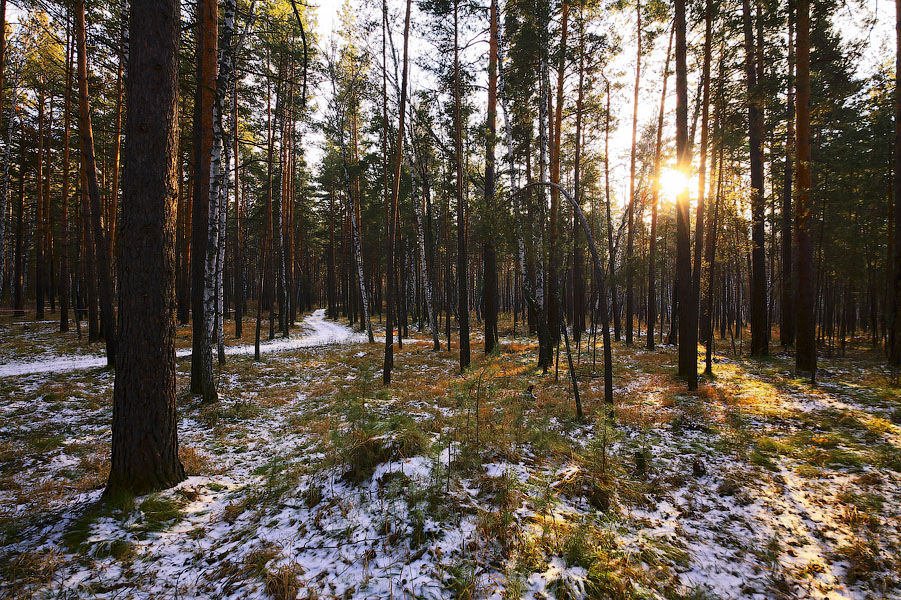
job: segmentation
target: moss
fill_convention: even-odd
[[[165,497],[158,495],[151,495],[142,502],[139,507],[142,514],[142,518],[138,529],[148,532],[154,532],[161,531],[177,523],[182,519],[183,515],[179,507],[179,503],[176,499]]]

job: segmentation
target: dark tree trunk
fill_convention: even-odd
[[[411,0],[407,0],[404,30],[404,38],[402,72],[399,103],[398,129],[395,152],[396,152],[391,194],[389,198],[386,247],[387,259],[387,287],[385,352],[383,368],[383,384],[390,384],[390,376],[393,365],[393,317],[399,313],[395,304],[395,234],[398,209],[398,201],[403,160],[403,142],[406,106],[406,95],[408,68],[408,47],[411,7]],[[400,342],[400,323],[398,323],[398,337]]]
[[[650,350],[655,348],[654,333],[655,322],[657,317],[656,294],[656,258],[658,203],[660,187],[659,182],[665,104],[670,61],[674,30],[673,28],[670,36],[665,63],[659,113],[657,125],[653,172],[651,210],[651,218],[648,260],[647,324],[647,334],[646,347]]]
[[[763,118],[757,69],[755,65],[756,56],[751,9],[748,0],[742,0],[742,5],[745,51],[745,64],[748,98],[748,119],[750,158],[752,237],[750,301],[751,354],[758,356],[768,354],[767,313],[767,286],[765,244],[764,170],[762,141],[763,133]],[[763,39],[756,42],[763,43]]]
[[[634,91],[634,101],[632,125],[632,138],[630,168],[630,185],[629,198],[627,210],[628,216],[627,243],[625,264],[626,276],[626,343],[630,345],[633,341],[634,299],[633,272],[634,218],[637,148],[637,115],[639,100],[639,89],[641,69],[641,21],[640,0],[636,1],[637,31],[636,73]]]
[[[36,190],[34,233],[33,239],[35,256],[35,293],[36,305],[35,320],[44,320],[45,266],[45,248],[44,243],[45,223],[46,217],[44,207],[43,165],[44,135],[44,94],[42,88],[38,92],[38,148],[35,157],[35,192]]]
[[[701,101],[702,105],[700,153],[698,175],[699,180],[694,252],[694,262],[692,274],[692,292],[695,303],[699,306],[701,295],[701,272],[703,267],[702,250],[704,246],[706,198],[707,172],[709,110],[710,92],[710,68],[712,47],[712,0],[707,0],[705,7],[705,26],[704,53],[702,71],[702,80]],[[707,330],[706,321],[700,327],[696,327],[696,332],[700,329]]]
[[[811,180],[810,117],[810,43],[809,38],[810,12],[810,0],[797,0],[797,98],[796,121],[797,138],[796,145],[797,194],[795,204],[795,235],[797,246],[797,310],[796,369],[816,374],[816,349],[814,309],[815,295],[811,230],[812,226],[810,194]],[[901,91],[896,91],[896,168],[901,166],[901,120]],[[901,257],[896,250],[896,291],[901,290]],[[898,365],[901,360],[901,348],[895,347],[892,353],[892,363]],[[898,32],[901,33],[901,3],[898,3]],[[901,66],[901,41],[899,41],[898,65]],[[901,327],[896,314],[895,325],[896,332]]]
[[[69,197],[70,151],[69,153],[71,96],[72,84],[72,44],[69,17],[67,13],[67,35],[65,59],[66,87],[64,98],[63,163],[61,201],[61,231],[60,282],[60,331],[65,332],[69,330],[69,289],[70,285],[69,256]],[[5,0],[1,3],[5,4]]]
[[[677,199],[676,215],[677,219],[677,275],[679,282],[679,375],[687,381],[690,391],[697,388],[697,362],[698,310],[697,301],[691,281],[692,276],[691,255],[689,194],[687,185],[680,193]],[[675,0],[675,21],[674,21],[676,44],[675,50],[677,102],[676,109],[676,142],[678,166],[681,172],[688,173],[690,168],[690,151],[688,138],[686,36],[685,0]]]
[[[483,252],[485,320],[485,354],[492,352],[497,344],[498,300],[498,283],[495,238],[494,200],[496,189],[495,156],[496,134],[497,100],[498,40],[498,19],[497,0],[491,0],[489,11],[488,103],[487,116],[485,183],[485,207],[483,238]]]
[[[457,222],[457,257],[458,315],[460,327],[460,369],[462,373],[470,364],[469,315],[468,287],[467,282],[467,258],[465,204],[463,171],[462,116],[461,81],[459,49],[459,0],[455,0],[454,7],[454,81],[455,143]]]
[[[795,341],[794,279],[792,274],[793,270],[792,233],[793,222],[792,215],[792,192],[793,174],[792,163],[794,159],[794,122],[795,118],[794,93],[794,64],[795,60],[794,35],[795,19],[792,0],[788,4],[788,70],[786,134],[785,145],[785,163],[783,185],[781,225],[781,246],[782,262],[781,295],[782,305],[780,325],[780,342],[784,348],[793,345]]]
[[[87,57],[84,0],[75,0],[75,29],[78,54],[79,110],[79,130],[88,197],[90,201],[91,226],[94,245],[99,284],[99,294],[103,334],[105,339],[108,365],[114,365],[116,354],[116,324],[113,303],[113,293],[110,248],[102,223],[103,213],[97,174],[90,110],[87,75]]]
[[[107,492],[122,490],[138,494],[175,485],[186,477],[179,459],[176,420],[175,327],[173,309],[175,266],[175,210],[178,186],[177,179],[178,50],[180,30],[179,0],[131,0],[129,75],[124,179],[125,198],[120,229],[128,243],[122,245],[120,260],[120,330],[123,343],[119,345],[114,392],[112,459]]]

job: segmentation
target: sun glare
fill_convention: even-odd
[[[686,190],[689,184],[689,179],[685,173],[680,170],[668,168],[662,170],[660,175],[659,182],[661,194],[667,199],[671,201],[675,201],[680,193]]]

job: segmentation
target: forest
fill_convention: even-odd
[[[0,0],[0,598],[616,600],[901,600],[901,245],[895,238],[901,215],[901,2],[800,0]]]

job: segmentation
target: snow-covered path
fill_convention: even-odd
[[[335,344],[345,344],[365,342],[367,337],[342,324],[325,319],[325,309],[318,309],[304,319],[301,324],[303,328],[302,332],[288,338],[281,338],[261,343],[261,353],[267,353]],[[84,356],[66,355],[35,361],[16,361],[0,365],[0,377],[4,377],[52,372],[62,372],[102,367],[106,365],[106,357],[102,354]],[[240,345],[238,346],[226,346],[225,351],[226,355],[248,355],[254,353],[254,345]],[[191,356],[191,349],[182,349],[175,352],[178,358]]]

